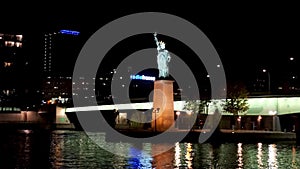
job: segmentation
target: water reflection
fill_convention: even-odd
[[[175,169],[183,168],[192,169],[194,153],[193,152],[193,148],[191,143],[181,143],[177,142],[176,144],[175,142],[175,149],[174,147],[175,153],[174,157],[175,159],[175,163],[174,165]]]
[[[177,142],[172,148],[167,151],[161,151],[171,146],[167,144],[156,144],[144,143],[136,144],[117,142],[119,143],[105,142],[105,134],[101,133],[95,133],[98,143],[108,146],[116,151],[120,151],[128,156],[120,156],[109,152],[95,144],[92,140],[88,138],[84,132],[70,131],[56,131],[48,133],[38,133],[31,131],[21,131],[17,133],[5,133],[0,141],[0,168],[52,168],[56,169],[65,168],[123,168],[138,168],[145,169],[154,168],[158,169],[163,168],[189,169],[226,168],[244,168],[242,169],[254,168],[263,169],[268,168],[272,169],[283,168],[300,168],[300,147],[293,144],[280,143],[274,144],[258,143],[254,144],[238,143],[226,143],[218,144],[206,143],[202,144],[190,143],[181,143]],[[157,154],[160,150],[162,154]]]
[[[277,149],[275,144],[270,144],[268,150],[269,150],[268,154],[269,152],[268,157],[269,155],[268,164],[268,168],[271,169],[278,169],[277,153]]]
[[[292,167],[295,168],[297,167],[296,156],[296,148],[294,145],[292,148]]]
[[[187,166],[189,169],[192,168],[192,163],[193,157],[192,150],[193,152],[192,144],[191,143],[187,143],[186,146],[186,153],[185,158],[187,165]]]
[[[258,166],[257,164],[258,169],[263,169],[264,168],[263,161],[263,156],[262,143],[258,143],[257,146],[257,153],[256,158],[257,156],[257,160]]]
[[[179,142],[178,142],[176,143],[175,144],[175,157],[174,155],[175,159],[175,165],[178,169],[181,163],[181,159],[180,154],[181,156],[181,151]]]
[[[132,167],[133,168],[146,168],[144,169],[152,168],[152,162],[151,164],[152,159],[151,155],[140,150],[132,147],[129,151],[130,154],[128,155],[130,156],[128,160],[128,165]]]
[[[21,154],[23,155],[18,158],[17,159],[17,164],[19,164],[18,168],[19,167],[21,168],[24,167],[29,166],[30,162],[31,158],[30,160],[31,153],[30,149],[32,142],[30,135],[33,132],[30,130],[19,130],[20,134],[22,134],[22,142],[19,146],[19,154]]]
[[[237,154],[238,160],[237,158],[238,164],[238,169],[242,169],[243,165],[243,154],[242,143],[238,143],[237,146],[238,144]]]

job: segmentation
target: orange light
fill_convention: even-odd
[[[262,119],[261,115],[259,115],[257,120],[260,121]]]

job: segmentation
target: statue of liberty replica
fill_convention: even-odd
[[[171,59],[169,52],[165,48],[165,43],[161,41],[158,41],[157,37],[157,33],[154,33],[154,37],[157,47],[158,54],[157,55],[157,61],[159,72],[159,78],[165,78],[169,76],[169,63]]]
[[[174,127],[174,107],[173,84],[174,80],[168,80],[169,74],[169,63],[171,59],[169,52],[165,48],[165,43],[161,41],[158,41],[157,37],[157,33],[154,33],[154,39],[156,43],[157,47],[158,54],[157,55],[157,62],[159,71],[159,75],[158,79],[154,83],[153,106],[152,119],[151,126],[154,132],[163,132],[171,128],[173,129]]]

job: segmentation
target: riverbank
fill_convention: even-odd
[[[204,130],[193,130],[188,132],[187,130],[176,130],[168,132],[170,138],[176,138],[176,135],[186,133],[186,135],[181,142],[199,142],[200,134],[207,135],[208,139],[207,138],[206,142],[256,142],[254,143],[261,142],[280,142],[284,141],[291,142],[289,141],[296,142],[297,140],[296,133],[292,132],[269,131],[251,130],[231,130],[219,129],[210,134],[210,131]],[[138,138],[144,138],[151,137],[162,133],[145,130],[121,130],[120,133],[131,137]],[[107,133],[107,141],[110,141],[114,140],[114,136]]]
[[[187,134],[181,142],[199,142],[200,134],[206,135],[210,138],[206,142],[267,142],[290,141],[297,141],[296,133],[292,132],[269,131],[257,130],[229,130],[223,129],[217,130],[212,133],[210,131],[197,129],[189,131],[187,130],[181,130],[175,129],[167,133],[172,137],[176,139],[179,134]],[[41,129],[46,130],[77,130],[73,124],[55,123],[57,124],[37,123],[22,123],[0,122],[0,131],[11,130],[37,130]],[[125,135],[136,138],[146,138],[155,136],[162,133],[158,132],[153,132],[152,130],[132,129],[119,129],[118,132]],[[106,134],[107,141],[114,141],[114,135]]]
[[[212,139],[216,139],[221,141],[236,142],[269,142],[288,141],[297,141],[296,133],[292,132],[271,131],[255,130],[227,130],[221,129],[220,132],[216,132],[216,136],[212,137]]]
[[[75,126],[71,123],[45,123],[27,122],[0,122],[0,131],[5,130],[41,130],[39,129],[48,130],[76,130]]]

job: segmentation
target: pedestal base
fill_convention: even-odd
[[[152,123],[151,125],[153,130],[158,132],[162,132],[174,127],[174,107],[173,86],[173,81],[169,80],[158,80],[154,82],[154,89],[153,102]]]

